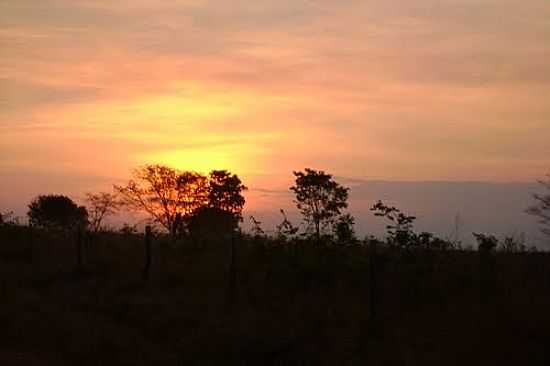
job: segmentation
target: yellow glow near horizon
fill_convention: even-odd
[[[209,149],[192,150],[177,150],[151,154],[150,156],[143,159],[148,163],[161,164],[169,166],[180,170],[189,171],[193,171],[206,174],[213,170],[224,169],[235,172],[244,170],[243,162],[236,160],[232,160],[228,153],[221,151]]]
[[[115,2],[55,0],[56,7],[46,2],[15,1],[0,5],[6,23],[0,32],[5,47],[0,60],[0,161],[0,174],[33,176],[37,170],[55,171],[66,177],[125,177],[137,164],[160,163],[191,170],[230,169],[238,174],[286,177],[294,170],[308,166],[323,169],[340,176],[409,180],[534,180],[548,169],[549,144],[548,63],[544,62],[550,52],[549,44],[541,41],[550,29],[545,16],[550,8],[548,0],[532,0],[529,7],[520,7],[520,1],[484,3],[447,1],[434,8],[429,0],[408,6],[406,2],[383,5],[359,1],[344,7],[332,2],[269,1],[256,7],[244,2],[209,2],[190,0],[170,2],[147,0]],[[496,10],[500,14],[498,27],[486,22]],[[466,22],[463,14],[480,14]],[[272,177],[261,184],[272,185]],[[41,189],[38,179],[34,188]]]
[[[148,116],[148,115],[160,117],[183,117],[201,120],[206,119],[212,119],[225,118],[242,113],[245,108],[251,108],[251,101],[255,96],[239,91],[223,91],[216,87],[204,85],[199,85],[195,83],[188,83],[175,86],[169,94],[148,96],[135,101],[132,105],[141,115]]]
[[[275,104],[284,103],[280,97],[258,93],[235,87],[230,90],[226,90],[220,86],[190,82],[183,84],[176,83],[162,94],[149,94],[88,104],[78,104],[57,112],[58,127],[67,135],[78,130],[81,135],[85,134],[96,141],[109,137],[117,139],[117,147],[125,146],[128,151],[127,162],[128,167],[145,164],[164,164],[182,170],[189,170],[207,173],[215,169],[226,169],[239,174],[253,169],[259,165],[258,160],[266,141],[272,140],[276,134],[272,132],[259,132],[252,127],[256,124],[258,111],[267,111],[273,109]]]
[[[226,169],[236,173],[243,173],[258,165],[257,154],[261,149],[255,144],[271,137],[271,134],[258,134],[233,127],[233,120],[243,123],[260,109],[271,109],[273,103],[278,101],[276,97],[235,89],[228,91],[215,87],[190,84],[169,95],[160,95],[145,97],[132,102],[132,108],[148,126],[143,130],[127,131],[125,138],[135,141],[146,141],[152,138],[159,147],[134,157],[137,163],[147,163],[164,164],[179,169],[207,173],[216,169]],[[159,121],[152,124],[148,121]]]

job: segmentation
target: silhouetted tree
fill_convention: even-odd
[[[207,194],[207,203],[193,212],[186,221],[189,233],[194,237],[200,237],[214,239],[224,238],[235,230],[242,219],[242,211],[246,200],[242,194],[247,188],[242,183],[238,176],[225,170],[214,170],[208,175]]]
[[[265,235],[265,231],[261,228],[262,222],[257,220],[255,217],[251,215],[250,218],[252,225],[252,233],[254,236],[255,237],[264,237]]]
[[[50,229],[60,229],[64,230],[71,229],[78,226],[85,226],[88,222],[88,214],[85,207],[79,206],[66,196],[60,195],[40,195],[29,204],[28,216],[30,225]]]
[[[527,213],[536,217],[539,219],[539,222],[542,226],[541,231],[545,234],[550,236],[550,174],[548,174],[545,179],[538,181],[548,192],[544,194],[534,194],[533,197],[538,202],[527,209]]]
[[[370,210],[374,212],[374,216],[385,217],[393,223],[386,226],[388,237],[387,241],[390,244],[406,247],[417,244],[418,243],[417,238],[413,230],[413,224],[416,218],[416,217],[407,215],[403,213],[396,207],[385,205],[382,201],[378,201]]]
[[[277,235],[279,239],[284,241],[288,239],[292,239],[298,233],[299,229],[299,228],[293,225],[288,219],[284,210],[280,208],[280,213],[281,213],[283,217],[283,221],[278,225],[277,226]]]
[[[178,174],[176,189],[178,193],[176,200],[179,201],[179,209],[178,211],[183,219],[190,216],[198,209],[208,204],[209,200],[209,192],[210,190],[208,178],[201,174],[194,172],[184,171],[182,172],[177,172]]]
[[[392,222],[386,226],[387,236],[387,244],[394,245],[405,248],[419,247],[427,249],[431,249],[446,250],[458,247],[460,243],[438,237],[432,233],[426,232],[416,233],[414,230],[414,223],[416,217],[404,213],[399,209],[393,206],[388,206],[379,200],[371,209],[375,216],[384,217]]]
[[[245,199],[242,193],[247,190],[247,187],[243,185],[239,177],[225,170],[214,170],[209,174],[208,191],[208,206],[212,208],[216,208],[232,214],[238,219],[242,219],[242,211],[245,203]]]
[[[499,241],[494,235],[490,235],[478,233],[472,233],[475,238],[478,244],[478,250],[481,252],[488,252],[492,251],[496,249],[499,243]]]
[[[209,240],[216,240],[225,239],[238,227],[239,219],[240,218],[233,213],[216,207],[201,207],[194,212],[187,221],[187,228],[191,237]]]
[[[342,186],[333,180],[331,175],[322,171],[318,171],[306,168],[304,172],[293,172],[296,178],[295,185],[289,188],[295,193],[295,203],[302,214],[309,229],[313,229],[317,240],[321,235],[321,231],[332,225],[335,219],[340,215],[342,210],[348,206],[347,202],[349,189]]]
[[[210,190],[208,178],[198,173],[185,171],[187,172],[180,172],[177,181],[177,185],[176,189],[178,192],[177,200],[181,201],[179,210],[176,212],[174,221],[171,230],[172,237],[175,237],[184,231],[184,225],[198,210],[207,206],[209,201],[209,194]]]
[[[87,193],[86,196],[87,208],[91,230],[96,233],[101,230],[103,221],[107,217],[113,215],[118,211],[120,204],[115,194],[104,192],[100,192],[95,194],[91,193]]]
[[[115,190],[120,194],[121,200],[128,207],[146,212],[151,218],[153,222],[162,225],[175,238],[177,234],[192,226],[193,230],[200,230],[197,228],[215,224],[212,220],[218,219],[224,228],[230,221],[232,229],[236,227],[242,218],[242,210],[246,200],[241,193],[247,189],[242,183],[238,176],[224,170],[211,172],[208,177],[195,172],[183,171],[160,165],[147,165],[134,170],[134,177],[124,186],[115,186]],[[231,216],[231,221],[227,218]]]
[[[18,225],[19,223],[19,221],[17,217],[14,217],[14,213],[11,211],[8,212],[0,213],[0,226],[5,225]]]
[[[514,236],[506,236],[499,245],[497,249],[500,251],[508,253],[521,253],[527,251],[527,247],[525,244],[525,237],[523,234],[518,237]]]
[[[433,249],[446,250],[454,248],[457,248],[460,244],[455,241],[448,240],[440,238],[436,236],[432,233],[426,232],[422,232],[419,234],[414,236],[416,239],[417,244],[421,247],[428,249]]]
[[[182,172],[169,167],[158,165],[147,165],[134,170],[133,177],[125,186],[114,186],[115,190],[120,194],[121,200],[127,207],[146,212],[151,218],[154,223],[158,223],[174,235],[181,223],[181,218],[190,216],[196,209],[205,205],[208,201],[208,190],[207,179],[203,175],[192,172]]]
[[[120,229],[117,231],[120,233],[127,236],[134,235],[138,233],[138,229],[137,229],[136,225],[131,225],[127,223],[124,223]]]
[[[354,226],[355,220],[350,214],[346,214],[339,217],[336,222],[333,229],[337,242],[341,244],[354,244],[357,240],[355,236]]]

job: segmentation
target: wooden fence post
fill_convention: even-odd
[[[144,239],[145,243],[145,264],[143,272],[143,280],[148,281],[151,262],[151,228],[148,224],[145,228],[145,235]]]
[[[80,224],[77,228],[76,248],[77,260],[77,270],[81,270],[82,268],[82,261],[83,263],[82,254],[82,249],[83,229],[81,225]]]
[[[230,262],[229,275],[228,298],[227,298],[229,310],[232,310],[235,301],[236,283],[236,246],[235,240],[236,232],[232,231],[230,239]]]
[[[28,262],[32,264],[33,263],[34,249],[34,229],[32,225],[28,225],[28,249],[27,256]]]
[[[479,254],[479,277],[480,302],[482,306],[488,305],[495,295],[496,291],[496,259],[492,249],[481,246],[478,248]]]
[[[379,298],[378,300],[377,267],[376,269],[377,245],[376,240],[371,240],[369,246],[369,323],[373,323],[376,318],[378,304]]]

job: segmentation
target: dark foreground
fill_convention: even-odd
[[[214,244],[171,243],[158,238],[152,241],[152,259],[148,281],[144,281],[145,250],[143,237],[138,235],[102,234],[90,241],[82,240],[80,267],[74,237],[33,232],[23,227],[0,228],[0,365],[296,365],[550,365],[550,256],[545,253],[494,253],[484,258],[474,251],[402,250],[378,247],[375,255],[366,247],[329,247],[312,243],[284,244],[271,240],[240,237],[235,240],[233,258],[230,240]]]

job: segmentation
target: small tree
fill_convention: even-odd
[[[391,244],[406,247],[417,244],[417,237],[413,230],[413,224],[417,217],[406,215],[397,208],[393,206],[387,206],[382,201],[378,201],[371,209],[374,213],[375,216],[384,217],[391,221],[391,224],[386,226],[388,237],[388,243]]]
[[[478,244],[478,250],[481,252],[489,252],[493,251],[497,248],[499,244],[499,240],[494,235],[478,233],[472,233],[475,238]]]
[[[412,248],[417,247],[428,249],[446,250],[456,248],[457,244],[447,239],[443,239],[429,232],[416,233],[414,229],[415,216],[408,215],[404,213],[399,209],[393,206],[388,206],[379,200],[371,209],[375,216],[384,217],[392,223],[386,225],[387,235],[387,241],[389,245],[395,245],[404,248]]]
[[[192,238],[200,238],[210,240],[215,240],[226,239],[238,226],[239,218],[230,212],[213,207],[200,207],[187,221],[187,228]]]
[[[182,219],[189,217],[197,210],[207,205],[209,201],[209,194],[210,190],[208,178],[205,176],[199,173],[187,171],[177,171],[178,178],[177,176],[176,188],[177,194],[176,199],[177,211],[180,215]]]
[[[8,212],[0,213],[0,226],[15,226],[19,225],[19,218],[14,216],[14,213],[11,211]]]
[[[115,191],[119,193],[123,204],[129,208],[146,212],[151,218],[153,222],[161,225],[174,236],[183,219],[190,216],[196,209],[206,204],[208,197],[207,179],[203,175],[192,172],[182,172],[169,167],[158,165],[147,165],[134,170],[133,178],[124,186],[114,185]]]
[[[203,227],[216,217],[223,221],[225,228],[228,221],[228,216],[232,216],[233,228],[237,226],[242,217],[242,210],[246,200],[241,193],[247,189],[242,183],[238,176],[225,171],[212,171],[208,177],[195,172],[183,171],[160,165],[147,165],[134,171],[134,177],[124,186],[115,186],[115,190],[119,193],[123,204],[130,208],[146,212],[151,218],[153,222],[161,225],[175,238],[177,234],[188,228],[192,221],[195,228]],[[199,218],[192,220],[194,216],[200,214]]]
[[[208,175],[207,194],[206,202],[202,207],[198,207],[186,220],[188,231],[193,236],[214,239],[218,239],[226,237],[234,231],[242,219],[242,212],[245,202],[245,198],[241,193],[248,189],[242,183],[238,176],[225,170],[214,170]]]
[[[114,194],[103,192],[94,194],[92,193],[86,193],[87,210],[89,215],[90,228],[97,233],[102,229],[103,220],[107,217],[116,214],[120,206],[120,202],[118,200],[116,195]]]
[[[88,214],[85,207],[79,206],[66,196],[60,195],[40,195],[29,204],[28,216],[30,225],[50,229],[67,230],[79,226],[88,224]]]
[[[296,178],[295,185],[289,188],[295,193],[295,202],[302,215],[309,229],[313,229],[317,240],[321,237],[321,232],[333,224],[335,220],[348,205],[347,201],[349,193],[349,189],[342,186],[333,180],[332,175],[326,173],[322,171],[318,171],[306,168],[304,172],[293,172]]]
[[[353,244],[357,242],[354,229],[355,220],[350,214],[346,214],[339,217],[334,226],[333,230],[336,237],[337,242],[341,244]]]
[[[294,239],[299,230],[299,227],[294,226],[288,219],[286,214],[284,210],[280,208],[280,212],[283,217],[283,221],[278,225],[277,226],[277,235],[278,239],[283,241],[283,242],[289,239]]]
[[[539,219],[539,223],[542,225],[541,230],[543,233],[550,236],[550,174],[548,174],[545,179],[538,181],[548,192],[544,194],[534,194],[533,197],[536,201],[536,203],[527,209],[527,213],[536,217]]]
[[[502,241],[497,249],[503,252],[510,253],[522,253],[527,251],[526,241],[523,233],[519,237],[515,236],[506,236]]]
[[[214,170],[209,175],[208,202],[208,206],[212,208],[216,208],[232,214],[238,219],[242,219],[242,211],[245,203],[245,199],[242,193],[247,190],[247,187],[243,185],[239,177],[225,170]]]
[[[253,216],[251,214],[250,217],[249,216],[252,225],[252,229],[251,230],[254,237],[257,238],[264,237],[265,235],[265,231],[261,228],[262,222],[258,220]]]

